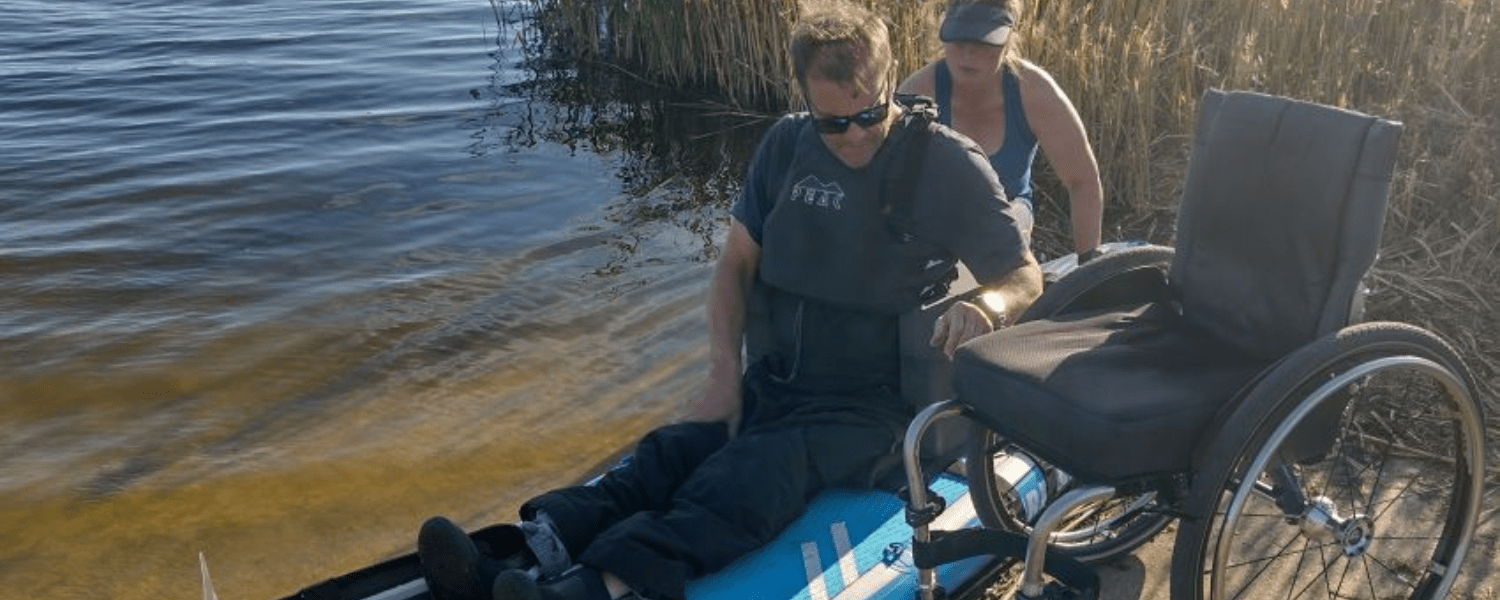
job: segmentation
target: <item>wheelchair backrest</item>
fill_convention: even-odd
[[[1349,325],[1362,280],[1377,256],[1401,124],[1346,110],[1257,93],[1208,90],[1201,100],[1187,177],[1177,219],[1175,253],[1169,276],[1185,317],[1218,338],[1254,355],[1271,361],[1324,334]]]

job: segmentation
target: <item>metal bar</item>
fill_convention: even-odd
[[[903,458],[908,480],[908,511],[924,511],[930,509],[925,476],[922,472],[920,453],[922,439],[933,424],[942,420],[963,414],[962,406],[952,399],[931,404],[919,413],[908,427],[903,444]],[[936,588],[936,574],[934,569],[918,569],[918,599],[923,600],[933,600]],[[931,541],[930,527],[926,522],[913,525],[913,544],[925,544]]]
[[[1021,594],[1026,597],[1035,598],[1041,596],[1045,588],[1043,578],[1046,547],[1054,531],[1063,520],[1074,508],[1089,502],[1106,500],[1115,495],[1116,489],[1111,486],[1090,486],[1072,490],[1047,507],[1033,527],[1028,540],[1027,553],[1021,583]]]

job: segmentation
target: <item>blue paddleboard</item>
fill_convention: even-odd
[[[904,503],[891,493],[871,490],[828,490],[811,504],[808,511],[773,541],[720,572],[691,582],[688,587],[689,600],[827,600],[910,599],[916,596],[917,574],[911,557],[912,528],[905,522]],[[933,524],[933,529],[954,530],[979,526],[963,480],[946,475],[938,479],[931,489],[948,501],[948,508]],[[970,581],[991,562],[988,557],[978,557],[938,568],[938,582],[951,591]]]

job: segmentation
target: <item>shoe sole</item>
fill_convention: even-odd
[[[418,554],[429,589],[435,600],[490,600],[490,595],[481,582],[478,570],[480,558],[477,548],[465,532],[444,517],[434,517],[423,524],[418,537]]]

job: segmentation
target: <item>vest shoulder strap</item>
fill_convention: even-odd
[[[888,225],[897,235],[910,236],[913,229],[911,221],[914,202],[918,196],[918,187],[921,173],[937,122],[936,104],[931,97],[912,94],[897,94],[895,100],[904,108],[903,125],[907,136],[903,143],[902,154],[893,177],[886,183],[881,211],[886,215]]]

